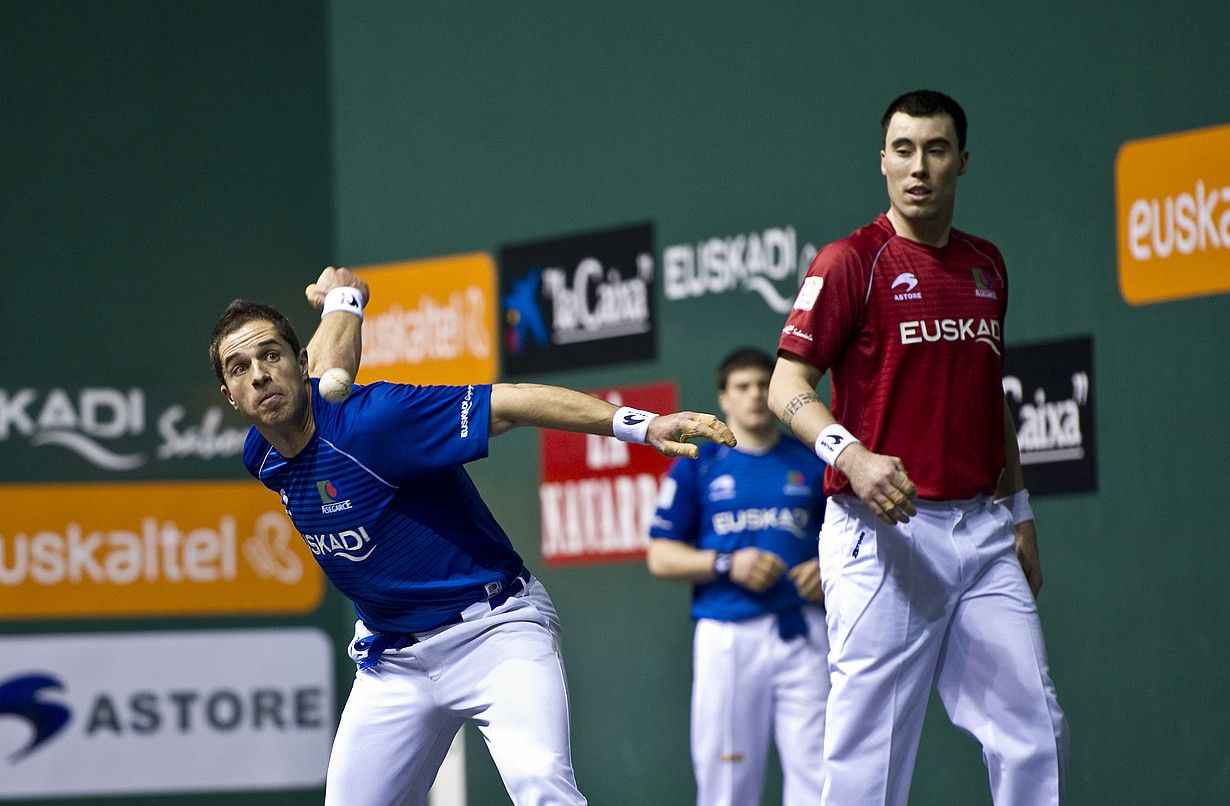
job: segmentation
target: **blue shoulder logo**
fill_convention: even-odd
[[[0,684],[0,715],[8,714],[27,720],[34,734],[30,742],[10,756],[11,761],[18,762],[58,733],[69,722],[71,715],[69,709],[60,704],[42,701],[39,694],[45,689],[64,690],[63,684],[55,678],[44,674],[32,674],[9,679]]]

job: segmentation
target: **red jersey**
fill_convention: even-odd
[[[1001,254],[993,244],[953,229],[944,248],[936,248],[898,236],[887,216],[882,214],[874,222],[825,247],[813,260],[782,334],[778,350],[831,373],[831,408],[836,419],[874,452],[900,457],[921,498],[936,500],[964,499],[993,492],[1005,462],[1003,418],[1003,324],[1007,301],[1007,274]],[[825,477],[829,495],[850,491],[849,479],[830,466]]]

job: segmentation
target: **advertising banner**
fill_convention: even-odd
[[[655,324],[653,298],[654,236],[650,223],[618,229],[505,247],[501,250],[501,326],[503,334],[504,375],[512,376],[656,358]]]
[[[333,651],[325,632],[314,628],[75,634],[0,637],[0,799],[309,788],[323,785],[334,728]]]
[[[1025,483],[1032,495],[1097,491],[1098,484],[1094,398],[1093,340],[1091,335],[1044,343],[1010,346],[1006,352],[1003,388],[1016,425]]]
[[[1131,304],[1145,304],[1230,291],[1230,162],[1225,157],[1230,151],[1230,124],[1127,142],[1119,149],[1115,169],[1118,232],[1119,282],[1124,299]]]
[[[0,485],[0,508],[6,513],[0,528],[0,619],[74,618],[302,613],[316,609],[324,593],[323,575],[274,494],[254,481],[210,482],[170,482],[22,485]]]
[[[184,468],[201,469],[217,463],[236,468],[248,427],[221,398],[202,358],[202,383],[185,398],[161,388],[57,385],[0,387],[0,467],[20,471],[22,480],[43,474],[62,479],[68,472],[77,478],[131,478],[136,471],[143,474],[182,473]]]
[[[542,557],[550,565],[640,560],[645,554],[649,524],[655,511],[659,480],[666,472],[672,461],[651,447],[625,443],[613,438],[543,429],[540,433],[540,503],[542,526]],[[589,392],[616,404],[662,413],[676,411],[678,394],[675,383],[666,382]]]
[[[663,285],[665,300],[673,302],[717,295],[741,294],[738,304],[761,304],[777,314],[786,315],[791,309],[800,283],[817,251],[815,246],[807,242],[801,243],[795,227],[782,226],[732,235],[711,236],[692,242],[665,246],[662,256]]]
[[[404,383],[453,385],[494,382],[499,375],[495,332],[496,304],[496,269],[492,257],[484,252],[361,267],[354,268],[369,285],[372,295],[364,314],[362,363],[357,381],[361,383],[382,380]]]

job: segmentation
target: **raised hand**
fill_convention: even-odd
[[[364,304],[369,300],[370,294],[367,283],[351,270],[344,268],[337,268],[329,266],[324,269],[316,281],[307,285],[305,289],[305,296],[309,304],[317,310],[322,310],[327,293],[335,287],[355,287],[362,293]]]

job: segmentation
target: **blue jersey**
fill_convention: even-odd
[[[676,460],[664,481],[649,536],[685,541],[703,549],[729,553],[751,545],[781,556],[788,569],[817,556],[819,530],[825,501],[822,483],[825,466],[809,448],[786,435],[766,454],[753,454],[714,444],[701,445],[698,460]],[[796,609],[805,603],[786,574],[764,593],[754,593],[725,578],[694,587],[692,617],[731,621]]]
[[[289,516],[330,581],[353,602],[359,618],[373,631],[404,633],[428,630],[447,622],[463,609],[486,596],[492,583],[509,580],[522,569],[522,560],[480,496],[462,464],[487,456],[491,386],[425,387],[380,382],[354,388],[350,396],[336,405],[317,394],[318,379],[312,379],[312,408],[316,431],[306,447],[290,460],[280,454],[253,426],[244,446],[244,464],[265,486],[279,493]]]

